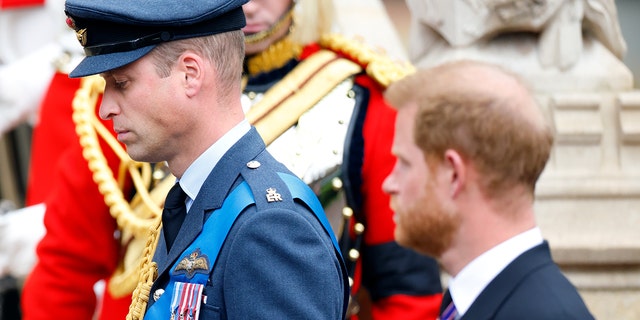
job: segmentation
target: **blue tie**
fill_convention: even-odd
[[[167,251],[169,251],[180,229],[186,215],[186,207],[185,203],[186,195],[178,183],[176,183],[170,190],[166,198],[162,216],[163,230],[166,242]]]

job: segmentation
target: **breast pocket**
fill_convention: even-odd
[[[220,312],[220,308],[218,307],[213,306],[209,305],[203,305],[200,312],[199,319],[200,320],[218,320],[222,319]]]
[[[220,300],[216,299],[216,295],[212,293],[214,293],[214,288],[211,286],[206,286],[204,289],[204,293],[207,297],[203,304],[202,304],[199,316],[199,320],[218,320],[222,319],[221,311],[221,307],[219,306]]]

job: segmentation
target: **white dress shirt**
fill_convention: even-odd
[[[485,252],[473,260],[468,264],[453,278],[449,282],[449,290],[457,311],[460,318],[470,307],[475,300],[488,284],[505,268],[514,260],[523,253],[532,248],[542,243],[543,239],[540,229],[535,227],[505,241]]]
[[[211,171],[226,152],[252,128],[246,119],[233,128],[212,145],[204,152],[188,167],[179,181],[183,190],[187,195],[186,205],[187,211],[189,210],[206,179],[209,175]]]

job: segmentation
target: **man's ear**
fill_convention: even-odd
[[[184,76],[184,82],[185,92],[187,96],[192,97],[196,95],[201,89],[204,77],[204,60],[198,55],[194,53],[190,52],[184,52],[180,57],[179,63],[180,65],[180,71]]]
[[[464,188],[467,183],[468,175],[467,166],[462,157],[456,150],[451,149],[447,149],[444,154],[443,164],[444,170],[449,187],[449,195],[453,198],[457,197],[461,192]]]

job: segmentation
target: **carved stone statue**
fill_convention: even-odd
[[[406,0],[413,17],[410,38],[410,57],[412,61],[420,61],[429,52],[431,47],[443,41],[452,48],[462,48],[494,41],[501,36],[517,33],[532,33],[538,35],[537,40],[538,59],[542,68],[571,69],[579,59],[583,48],[584,35],[592,35],[620,60],[626,52],[626,44],[622,36],[618,21],[616,8],[614,0]]]

